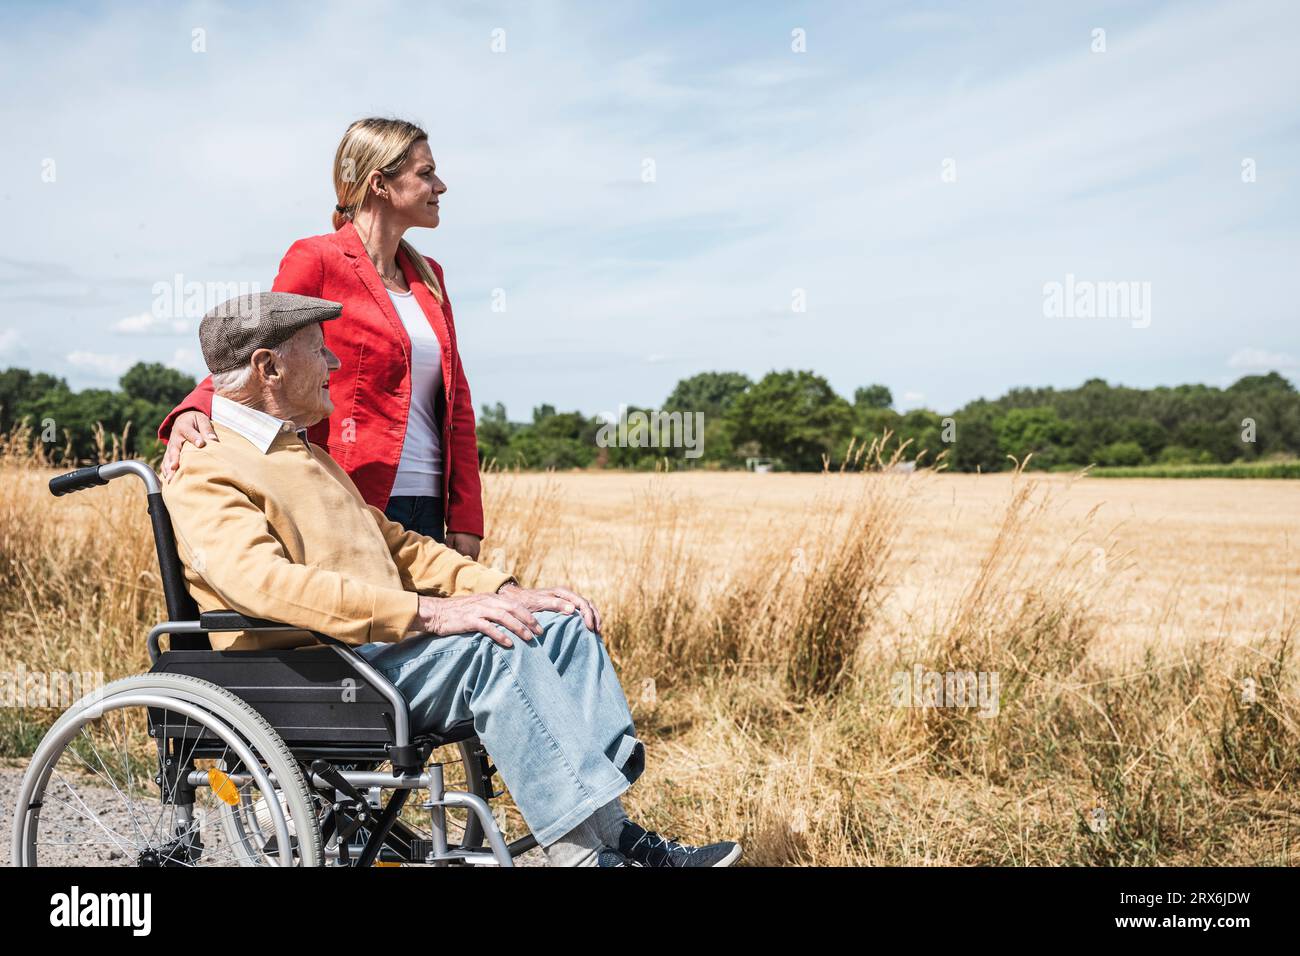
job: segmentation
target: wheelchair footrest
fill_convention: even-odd
[[[479,866],[486,865],[491,867],[499,864],[490,849],[466,849],[453,844],[448,849],[448,855],[442,858],[442,862],[448,864]],[[415,863],[438,862],[431,859],[434,850],[432,840],[417,838],[410,841],[410,860]]]

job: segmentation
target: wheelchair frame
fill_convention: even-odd
[[[263,717],[305,773],[308,789],[323,796],[328,809],[321,828],[323,842],[337,835],[340,864],[366,866],[379,862],[513,866],[513,858],[537,845],[532,834],[507,843],[490,809],[492,767],[468,720],[441,734],[411,734],[409,708],[397,688],[349,644],[319,632],[311,632],[323,647],[263,650],[212,650],[208,634],[233,631],[265,632],[302,629],[278,622],[249,618],[230,610],[200,613],[188,591],[158,476],[144,462],[127,460],[78,469],[49,480],[50,493],[60,496],[133,474],[144,483],[168,617],[149,631],[150,674],[178,674],[201,680],[232,694]],[[160,780],[165,772],[185,790],[210,785],[207,773],[193,768],[193,760],[218,755],[211,747],[221,741],[189,725],[179,739],[190,740],[186,769],[165,770],[160,750]],[[472,792],[445,789],[442,762],[428,762],[435,748],[459,743],[468,776],[481,769],[479,781],[470,780]],[[14,863],[19,863],[28,826],[39,816],[39,801],[32,801],[35,754],[15,808]],[[398,819],[411,791],[428,791],[422,807],[430,812],[430,833],[427,839]],[[461,844],[448,843],[446,810],[450,806],[468,812]],[[233,772],[226,777],[240,788],[257,777],[276,785],[274,774],[263,768]],[[357,764],[391,762],[392,773],[357,768]],[[366,834],[354,861],[351,838]],[[387,804],[381,804],[380,789],[393,790]],[[153,709],[149,711],[151,735],[157,736]],[[163,634],[170,638],[167,651],[159,647]],[[174,790],[171,802],[183,803]],[[169,802],[165,786],[160,799]]]

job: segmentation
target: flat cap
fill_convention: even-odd
[[[260,292],[235,297],[216,306],[202,318],[199,328],[200,345],[205,362],[210,372],[217,373],[241,367],[257,349],[277,346],[307,325],[336,318],[341,314],[342,304],[333,301],[290,293]]]

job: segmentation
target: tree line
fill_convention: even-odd
[[[927,467],[938,461],[957,471],[999,471],[1032,454],[1029,467],[1048,469],[1155,464],[1209,464],[1300,456],[1300,393],[1280,373],[1246,376],[1226,388],[1195,384],[1139,390],[1092,378],[1073,389],[1015,388],[995,400],[978,399],[947,415],[923,408],[899,412],[889,389],[879,383],[856,388],[851,399],[837,394],[826,379],[809,370],[782,370],[754,380],[739,372],[704,372],[679,381],[659,408],[621,407],[617,423],[544,404],[534,407],[530,421],[511,421],[502,403],[484,405],[478,417],[478,443],[483,464],[538,469],[603,467],[653,469],[667,460],[671,467],[742,468],[752,459],[766,459],[779,469],[803,471],[837,468],[858,448],[888,431],[906,459]],[[63,378],[13,367],[0,373],[0,433],[27,426],[31,438],[63,451],[63,460],[87,460],[97,453],[96,426],[122,437],[122,454],[152,459],[162,451],[154,433],[165,414],[195,386],[192,377],[157,363],[137,363],[120,378],[119,388],[71,390]]]
[[[1030,469],[1074,469],[1089,465],[1214,464],[1300,455],[1300,393],[1278,372],[1244,377],[1225,389],[1197,384],[1139,390],[1091,378],[1075,389],[1017,388],[994,400],[978,399],[947,415],[922,408],[899,412],[888,387],[876,384],[856,388],[851,400],[836,393],[824,378],[808,370],[772,371],[757,381],[737,372],[705,372],[680,381],[659,409],[635,408],[619,412],[630,421],[639,413],[640,434],[630,426],[618,435],[625,443],[601,444],[601,433],[615,438],[603,420],[542,405],[534,408],[530,422],[510,422],[502,404],[485,407],[479,419],[479,452],[505,466],[556,468],[603,466],[652,468],[666,457],[676,466],[738,468],[754,457],[774,460],[780,468],[803,471],[836,468],[871,439],[890,433],[892,448],[904,447],[903,459],[965,472],[1006,470],[1028,457]],[[660,416],[703,413],[702,448],[688,448],[652,442],[644,423]]]

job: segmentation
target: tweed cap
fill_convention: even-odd
[[[257,349],[274,347],[285,341],[304,326],[338,317],[343,309],[341,303],[297,294],[270,292],[247,294],[230,299],[216,306],[202,318],[198,329],[202,353],[209,372],[216,373],[242,367]]]

